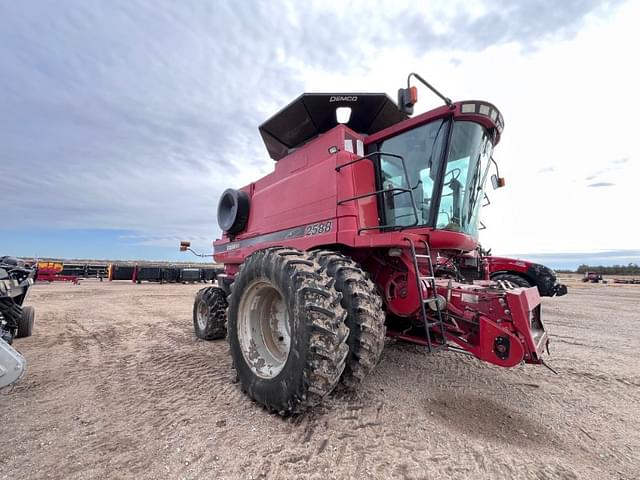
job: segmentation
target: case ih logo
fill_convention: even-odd
[[[329,100],[330,104],[332,102],[340,102],[344,101],[351,102],[355,102],[359,99],[358,98],[357,96],[331,96]]]

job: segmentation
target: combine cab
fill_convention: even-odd
[[[217,287],[204,288],[197,295],[193,311],[196,336],[208,340],[227,337],[242,390],[272,411],[285,415],[315,405],[339,383],[355,388],[379,361],[386,335],[421,345],[429,352],[445,350],[469,354],[501,367],[543,363],[542,355],[549,341],[540,312],[540,299],[537,288],[521,288],[511,283],[482,280],[466,283],[459,274],[462,261],[478,248],[478,225],[485,184],[490,172],[493,150],[500,141],[504,124],[498,108],[485,101],[451,102],[416,74],[409,75],[407,87],[399,90],[399,107],[384,94],[304,94],[267,121],[259,129],[268,152],[275,161],[275,171],[238,190],[228,189],[221,195],[217,220],[224,235],[214,243],[214,259],[226,267]],[[414,77],[443,99],[445,105],[410,119],[418,93],[408,82]],[[494,187],[505,182],[493,174]]]

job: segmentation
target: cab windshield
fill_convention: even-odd
[[[450,147],[444,165],[442,163],[442,154],[446,141],[448,120],[444,119],[426,124],[386,140],[379,144],[382,187],[385,191],[383,195],[385,224],[391,227],[433,226],[437,228],[462,232],[476,237],[478,232],[479,212],[484,193],[484,187],[492,151],[492,144],[485,128],[474,122],[459,121],[453,123]],[[403,157],[406,170],[406,176],[400,159],[383,154],[392,153]],[[411,195],[400,189],[411,190],[416,209],[414,212]],[[436,188],[441,181],[441,190]]]

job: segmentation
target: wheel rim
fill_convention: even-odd
[[[256,375],[262,378],[270,379],[276,377],[283,369],[289,355],[291,340],[290,325],[288,311],[282,295],[279,290],[266,280],[260,279],[251,283],[247,288],[241,300],[238,311],[237,334],[242,354],[247,364]]]
[[[208,307],[205,301],[200,301],[197,308],[197,312],[196,316],[199,329],[202,330],[206,329],[208,313]]]

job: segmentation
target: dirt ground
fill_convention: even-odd
[[[640,478],[640,357],[638,353],[640,302],[640,287],[574,284],[566,297],[544,300],[543,315],[552,339],[550,364],[560,372],[557,376],[543,367],[525,366],[507,370],[487,365],[462,355],[444,352],[426,356],[422,348],[388,341],[380,364],[356,394],[335,393],[311,413],[286,420],[272,415],[243,395],[234,381],[226,341],[204,342],[194,337],[191,318],[192,298],[200,286],[86,282],[77,287],[70,284],[35,285],[29,302],[37,308],[35,336],[14,343],[29,361],[28,374],[13,390],[0,392],[0,479],[77,478],[320,478],[404,478],[571,479]]]

